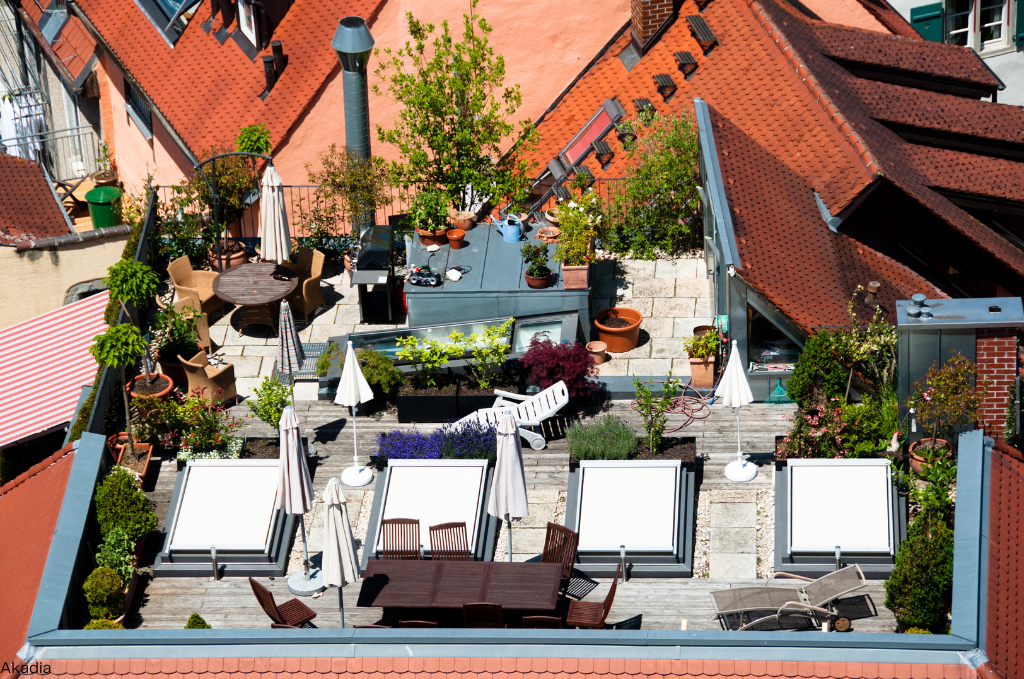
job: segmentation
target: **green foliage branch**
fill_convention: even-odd
[[[253,125],[245,126],[240,129],[235,141],[235,150],[242,152],[269,155],[272,149],[271,134],[270,130],[262,123],[258,123]]]
[[[635,406],[642,419],[645,432],[645,441],[651,453],[656,453],[660,448],[667,422],[667,413],[673,400],[678,393],[678,387],[670,371],[663,385],[661,395],[655,395],[647,381],[634,376],[635,398]]]
[[[510,318],[501,324],[486,326],[482,333],[472,333],[467,337],[461,332],[453,331],[448,339],[454,349],[469,354],[472,358],[467,361],[467,367],[481,389],[490,389],[495,383],[502,369],[505,360],[511,350],[510,334],[514,318]]]
[[[274,376],[267,376],[254,391],[255,398],[251,406],[252,413],[261,420],[275,429],[279,428],[281,418],[284,408],[290,405],[293,386],[283,384]]]

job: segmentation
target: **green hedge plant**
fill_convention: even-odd
[[[128,535],[127,531],[122,527],[115,527],[107,533],[96,557],[96,562],[98,566],[109,568],[115,571],[125,583],[129,582],[133,574],[135,567],[134,553],[136,543]]]
[[[625,460],[635,456],[637,448],[637,436],[634,430],[626,423],[611,415],[606,415],[600,419],[589,423],[575,422],[570,426],[566,433],[569,453],[573,461],[592,460]]]
[[[360,351],[358,357],[362,372],[368,383],[372,386],[377,386],[384,394],[388,394],[405,380],[402,373],[388,356],[370,346]]]
[[[211,625],[206,622],[204,618],[197,613],[192,613],[189,618],[184,628],[185,629],[212,629]]]
[[[808,338],[786,386],[788,396],[802,408],[833,398],[845,398],[848,374],[833,353],[830,332],[824,331]]]
[[[136,543],[154,530],[157,524],[157,518],[148,499],[143,490],[138,487],[136,477],[123,467],[115,466],[99,486],[94,497],[97,518],[102,536],[106,539],[116,529],[121,529],[129,540]]]
[[[113,619],[122,615],[124,611],[124,582],[112,568],[98,567],[92,571],[83,584],[83,589],[88,605],[90,616],[95,619]]]
[[[952,531],[942,519],[931,513],[923,513],[911,524],[907,539],[899,546],[894,569],[885,583],[886,595],[884,605],[893,612],[899,622],[906,626],[944,632],[946,617],[946,599],[952,590],[954,544]]]
[[[717,329],[711,329],[697,335],[684,339],[684,348],[690,358],[702,358],[713,357],[720,346],[721,342]]]
[[[112,620],[108,619],[104,619],[94,619],[85,625],[83,629],[88,630],[121,630],[125,629],[123,625]]]

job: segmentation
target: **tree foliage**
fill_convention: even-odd
[[[240,152],[269,155],[272,149],[271,134],[269,129],[262,122],[257,124],[246,126],[240,129],[235,141],[235,149]]]
[[[793,374],[788,381],[786,387],[788,395],[792,400],[802,407],[820,403],[827,399],[844,397],[848,374],[832,351],[832,339],[830,331],[824,331],[809,337],[794,368]]]
[[[402,157],[390,165],[395,177],[404,184],[420,183],[443,188],[452,204],[463,211],[488,198],[493,204],[505,199],[517,203],[524,201],[530,185],[532,165],[523,157],[536,141],[536,132],[529,120],[520,121],[518,142],[509,153],[502,155],[500,144],[517,130],[510,120],[523,103],[519,85],[505,87],[505,59],[495,54],[488,37],[493,29],[475,10],[477,0],[470,0],[470,14],[464,14],[461,41],[451,34],[447,20],[441,23],[440,33],[436,33],[434,24],[421,22],[408,11],[406,17],[411,40],[399,49],[375,50],[381,64],[374,74],[382,81],[373,85],[375,95],[386,93],[402,106],[391,130],[376,125],[378,140],[396,146]]]
[[[90,352],[100,364],[111,367],[120,368],[130,367],[143,356],[146,350],[146,346],[139,331],[135,326],[127,324],[119,324],[111,327],[104,333],[95,337]]]

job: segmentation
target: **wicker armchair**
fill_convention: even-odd
[[[320,289],[320,283],[325,259],[325,255],[319,251],[306,248],[299,248],[295,254],[296,263],[285,265],[300,275],[301,283],[288,298],[289,304],[294,312],[302,314],[307,323],[309,314],[315,311],[321,306],[327,308]]]
[[[199,336],[199,343],[206,352],[210,353],[212,346],[209,327],[209,319],[207,314],[201,312],[197,301],[193,297],[179,299],[174,305],[174,310],[180,313],[186,309],[193,310],[196,324],[196,329]]]
[[[234,367],[231,363],[218,369],[210,366],[205,352],[199,352],[188,361],[179,355],[178,357],[187,375],[188,381],[188,391],[191,395],[196,388],[200,389],[204,398],[220,402],[235,398],[237,394],[235,382]]]
[[[223,312],[223,302],[214,294],[212,284],[218,273],[210,271],[194,271],[188,256],[183,256],[170,263],[167,270],[179,299],[192,299],[198,303],[202,313],[211,313],[215,311]]]

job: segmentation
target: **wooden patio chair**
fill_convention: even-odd
[[[267,588],[250,576],[249,582],[258,601],[266,614],[271,618],[272,622],[278,625],[288,625],[296,627],[301,627],[316,617],[316,613],[307,606],[297,599],[293,598],[278,606],[275,602],[273,595]]]
[[[308,324],[308,316],[321,306],[327,307],[321,293],[320,285],[325,258],[324,254],[317,250],[306,248],[299,248],[294,254],[297,263],[284,265],[298,273],[301,279],[298,287],[287,299],[294,313],[301,313]]]
[[[419,560],[421,556],[419,528],[419,521],[415,519],[396,518],[382,520],[382,560]]]
[[[562,629],[562,622],[560,618],[555,616],[523,616],[523,629]]]
[[[466,628],[473,629],[494,629],[508,627],[504,622],[502,606],[499,604],[481,602],[479,603],[468,603],[463,605],[464,623]]]
[[[579,537],[578,533],[558,524],[548,522],[544,548],[541,559],[541,563],[558,563],[562,565],[562,586],[567,585],[571,576],[576,558]]]
[[[371,629],[391,629],[391,626],[385,625],[367,624],[369,625],[353,625],[352,628]]]
[[[415,620],[409,620],[407,621],[399,621],[399,628],[438,628],[438,622]]]
[[[617,564],[615,576],[604,602],[571,601],[566,619],[566,624],[578,627],[597,629],[603,628],[612,606],[621,570],[621,564]]]
[[[202,350],[188,360],[179,355],[179,359],[188,379],[188,392],[190,393],[199,388],[205,399],[219,403],[237,397],[234,370],[233,364],[227,364],[219,368],[215,368],[209,364],[206,353]]]
[[[431,549],[431,559],[443,561],[468,561],[473,559],[468,542],[466,522],[452,522],[429,527],[429,533]]]
[[[211,313],[215,311],[223,312],[223,303],[213,292],[213,282],[219,273],[210,271],[194,271],[189,256],[182,256],[170,263],[167,268],[168,273],[179,299],[191,298],[198,302],[200,308],[203,313]]]

